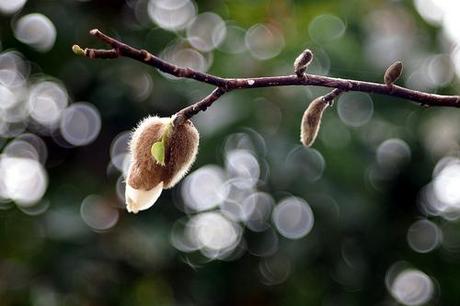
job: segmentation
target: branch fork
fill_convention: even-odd
[[[460,107],[460,95],[438,95],[410,89],[393,84],[400,77],[402,70],[402,62],[396,62],[387,69],[384,76],[384,84],[356,80],[336,78],[305,73],[313,58],[313,53],[307,49],[302,52],[294,62],[294,74],[288,75],[248,78],[225,78],[183,67],[179,67],[164,60],[143,49],[137,49],[103,33],[97,29],[93,29],[89,33],[113,48],[109,49],[99,49],[87,48],[83,49],[76,44],[71,48],[75,54],[87,57],[91,59],[112,59],[120,57],[128,57],[153,67],[165,73],[181,78],[188,78],[217,87],[209,95],[191,105],[180,110],[176,114],[175,123],[182,123],[191,118],[199,112],[204,111],[223,95],[233,90],[266,87],[291,86],[318,86],[332,88],[334,89],[320,99],[332,106],[332,100],[345,91],[358,91],[402,98],[416,102],[423,106],[429,106]]]

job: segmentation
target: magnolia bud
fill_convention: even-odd
[[[384,81],[387,86],[389,86],[393,84],[396,80],[398,80],[401,75],[403,67],[403,66],[402,62],[398,61],[389,66],[385,72],[384,77]]]
[[[313,54],[310,49],[306,49],[295,59],[294,64],[294,70],[296,74],[300,77],[303,76],[308,66],[311,62],[313,58]]]
[[[312,101],[304,113],[302,118],[301,125],[301,141],[304,146],[308,147],[312,145],[318,133],[321,122],[322,115],[324,111],[327,107],[329,105],[327,101],[324,101],[323,97],[319,97]]]
[[[171,188],[179,182],[185,175],[195,160],[197,154],[199,141],[199,133],[190,120],[187,121],[177,126],[175,126],[170,137],[166,152],[166,163],[163,174],[164,189],[168,189]]]
[[[164,188],[171,188],[183,177],[190,167],[195,159],[197,152],[199,137],[198,132],[189,120],[177,126],[173,124],[175,118],[146,117],[138,126],[135,130],[131,138],[130,145],[130,149],[132,156],[132,161],[128,171],[125,197],[126,197],[127,210],[134,213],[151,207],[156,201]]]

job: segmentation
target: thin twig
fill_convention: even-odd
[[[189,106],[184,108],[178,112],[176,114],[175,124],[179,124],[188,119],[192,117],[200,111],[204,111],[210,106],[226,92],[223,88],[219,87],[213,90],[210,94],[201,100]]]
[[[334,99],[340,95],[344,90],[336,88],[327,94],[322,97],[323,101],[324,101],[332,105]]]
[[[193,69],[180,67],[165,61],[145,50],[134,48],[107,35],[96,29],[92,29],[89,33],[111,46],[110,50],[95,49],[87,48],[83,50],[75,44],[73,48],[74,52],[93,59],[100,58],[128,57],[154,67],[163,72],[181,78],[189,78],[218,87],[213,92],[201,100],[181,110],[176,114],[179,121],[191,118],[197,113],[205,110],[225,93],[232,90],[266,87],[289,86],[293,85],[300,86],[322,86],[336,89],[324,97],[330,97],[330,101],[343,91],[357,91],[380,94],[412,100],[426,106],[437,106],[460,107],[460,96],[452,96],[427,93],[391,84],[390,85],[356,80],[336,78],[310,74],[300,76],[296,74],[276,76],[248,78],[223,78],[210,74],[197,71]]]

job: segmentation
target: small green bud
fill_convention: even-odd
[[[78,45],[74,44],[72,47],[72,50],[74,54],[81,56],[85,56],[86,54],[85,50],[83,49]]]

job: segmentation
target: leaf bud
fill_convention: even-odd
[[[83,49],[78,45],[74,44],[72,47],[72,49],[73,53],[80,56],[84,56],[86,55],[86,51]]]
[[[151,117],[144,118],[133,133],[130,142],[130,148],[132,159],[128,172],[126,182],[126,191],[125,195],[127,208],[129,212],[137,213],[138,211],[147,209],[153,205],[161,194],[162,190],[173,187],[186,173],[194,162],[197,152],[199,139],[199,135],[197,130],[189,120],[177,125],[173,124],[175,116],[169,118]]]
[[[313,54],[310,49],[306,49],[295,59],[294,64],[294,70],[298,77],[302,77],[306,71],[307,68],[313,59]]]
[[[328,106],[329,104],[322,96],[317,98],[311,102],[306,110],[303,115],[301,123],[301,133],[300,137],[302,142],[304,146],[309,147],[313,144],[317,136],[320,127],[322,115],[324,111]]]
[[[385,72],[384,77],[384,83],[388,86],[392,85],[394,82],[398,80],[402,73],[403,66],[402,62],[398,61],[397,61],[390,65]]]

